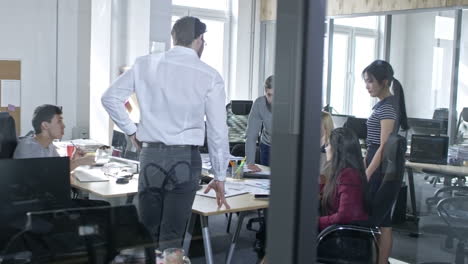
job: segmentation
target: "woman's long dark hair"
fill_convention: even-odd
[[[323,189],[322,202],[321,206],[323,215],[329,215],[330,210],[332,207],[335,199],[337,186],[339,182],[339,177],[342,170],[346,168],[352,168],[358,170],[359,172],[363,187],[363,200],[366,202],[365,207],[367,210],[366,192],[367,194],[367,182],[360,144],[358,139],[354,132],[348,128],[338,128],[331,131],[330,142],[330,150],[332,155],[331,164],[332,169],[329,177]]]
[[[394,76],[394,71],[391,65],[387,62],[383,60],[377,60],[373,62],[363,70],[362,74],[363,78],[365,73],[366,73],[374,77],[374,78],[380,84],[387,79],[389,88],[393,84],[393,93],[395,97],[398,101],[396,106],[397,114],[399,118],[398,122],[403,130],[407,130],[409,128],[408,123],[403,88],[401,84]]]

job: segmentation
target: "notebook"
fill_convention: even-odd
[[[88,168],[84,166],[79,166],[81,167],[76,168],[73,173],[74,177],[78,179],[81,182],[102,182],[109,181],[108,177],[104,175],[103,171],[102,171],[101,167]]]
[[[410,156],[409,160],[412,162],[424,163],[439,164],[445,165],[447,162],[448,149],[449,139],[447,136],[438,136],[422,135],[414,134],[412,135]]]

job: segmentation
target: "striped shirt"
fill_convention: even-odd
[[[373,107],[373,111],[371,115],[368,119],[366,125],[367,123],[367,145],[375,144],[380,146],[381,126],[381,121],[386,119],[397,120],[397,114],[395,108],[395,96],[389,96],[380,101]]]

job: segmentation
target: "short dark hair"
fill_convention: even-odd
[[[171,34],[174,40],[174,45],[179,45],[187,47],[191,45],[193,41],[206,32],[206,24],[202,23],[198,18],[190,16],[186,16],[177,20],[171,30]]]
[[[61,115],[62,113],[62,108],[54,105],[45,104],[40,106],[39,106],[35,109],[32,120],[32,124],[35,132],[35,134],[39,134],[42,132],[41,125],[43,121],[48,122],[50,123],[54,116],[57,115]]]
[[[265,81],[265,89],[272,89],[274,86],[274,76],[272,75],[268,77]]]

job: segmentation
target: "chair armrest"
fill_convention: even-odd
[[[454,191],[460,191],[467,192],[468,194],[468,186],[447,186],[439,189],[434,193],[434,197],[438,197],[440,195],[438,194]]]
[[[380,230],[376,227],[367,227],[355,225],[333,225],[326,228],[319,233],[317,237],[317,243],[318,243],[329,235],[335,232],[343,230],[357,232],[365,233],[370,234],[374,237],[376,236],[374,235],[380,235]]]

